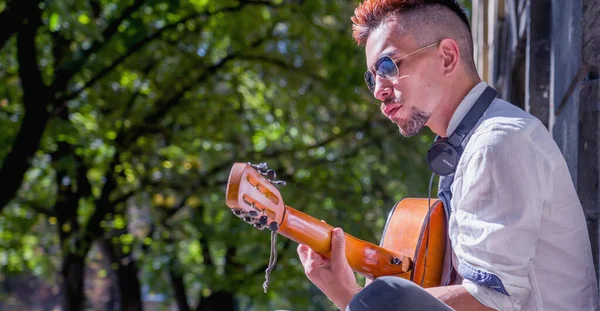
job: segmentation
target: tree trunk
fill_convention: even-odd
[[[170,266],[169,272],[169,276],[171,281],[174,294],[179,310],[180,311],[190,311],[190,307],[187,300],[187,295],[185,290],[185,286],[182,274],[178,273]]]
[[[83,310],[85,298],[84,289],[85,260],[88,250],[83,248],[81,252],[77,251],[79,244],[77,237],[75,235],[79,230],[79,226],[77,220],[77,211],[80,194],[79,192],[73,192],[70,185],[62,185],[62,179],[68,176],[68,167],[59,165],[60,161],[68,157],[70,150],[70,146],[64,142],[60,142],[56,151],[52,153],[53,159],[53,163],[56,167],[56,183],[58,186],[57,199],[53,208],[58,220],[58,229],[60,244],[63,251],[63,264],[62,268],[63,286],[63,309],[66,311],[76,311]]]
[[[22,23],[25,16],[23,13],[26,3],[26,1],[20,0],[14,0],[8,3],[6,8],[0,15],[0,50],[12,35],[17,31],[19,27]]]
[[[24,177],[25,172],[29,169],[31,159],[37,150],[42,136],[48,121],[48,114],[43,110],[38,112],[26,112],[19,131],[11,149],[6,157],[0,170],[0,182],[3,186],[3,191],[0,191],[0,213],[14,196],[20,187]]]
[[[122,255],[111,241],[106,239],[103,239],[99,241],[101,247],[110,260],[111,264],[117,264],[116,277],[117,279],[120,304],[120,311],[142,311],[143,307],[140,282],[138,276],[138,270],[136,262],[131,256],[122,256]]]
[[[201,300],[195,311],[236,311],[238,308],[233,294],[228,292],[222,291],[216,291],[209,296]]]
[[[48,121],[49,115],[47,108],[50,97],[46,86],[43,81],[37,61],[37,56],[35,42],[38,27],[41,23],[41,13],[37,1],[24,1],[27,11],[27,23],[21,27],[17,40],[17,55],[19,63],[19,72],[23,93],[23,102],[26,110],[20,129],[14,142],[0,169],[0,184],[3,188],[0,192],[0,212],[15,195],[21,185],[25,173],[30,166],[30,160],[38,149],[39,143]]]
[[[141,294],[141,288],[138,276],[138,269],[135,260],[131,260],[125,265],[119,264],[117,275],[120,298],[121,311],[143,311],[143,306]]]
[[[62,267],[63,287],[63,307],[64,311],[79,311],[84,310],[84,281],[85,257],[70,253],[64,256]]]

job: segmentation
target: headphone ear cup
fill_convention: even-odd
[[[440,139],[432,145],[427,154],[427,159],[428,165],[433,172],[441,176],[445,176],[450,175],[454,172],[459,160],[459,155],[456,149],[448,143],[446,139]]]

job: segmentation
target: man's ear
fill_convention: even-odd
[[[444,76],[449,76],[454,74],[459,65],[460,55],[460,50],[455,40],[451,39],[445,39],[440,42],[440,48],[439,48],[443,62],[443,70]]]

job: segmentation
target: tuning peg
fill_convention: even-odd
[[[255,223],[257,224],[254,224],[254,227],[262,231],[263,229],[264,231],[265,227],[259,223]]]
[[[271,169],[269,169],[265,172],[261,174],[266,177],[270,183],[274,184],[275,185],[282,185],[282,186],[286,185],[286,183],[285,181],[281,181],[275,180],[277,176],[275,171]]]
[[[270,180],[274,180],[276,177],[276,172],[274,170],[270,169],[266,171],[263,175],[267,177],[266,178]]]
[[[259,172],[259,173],[267,178],[269,182],[275,185],[280,185],[285,186],[287,182],[283,181],[274,180],[276,177],[276,173],[273,169],[268,169],[268,164],[263,162],[258,164],[253,164],[249,162],[246,163],[249,165]]]
[[[248,162],[249,165],[255,169],[262,173],[269,169],[268,168],[267,163],[266,163],[252,164]]]
[[[285,186],[286,184],[286,182],[285,181],[277,180],[269,180],[269,181],[271,184]]]
[[[277,231],[279,228],[279,226],[277,222],[274,221],[269,224],[268,229],[270,229],[272,231]]]

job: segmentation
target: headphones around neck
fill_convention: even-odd
[[[477,100],[473,106],[462,120],[453,133],[447,138],[441,138],[437,137],[427,153],[427,161],[430,168],[434,173],[444,177],[454,173],[463,150],[461,144],[496,97],[497,93],[494,89],[488,86],[481,96]]]

